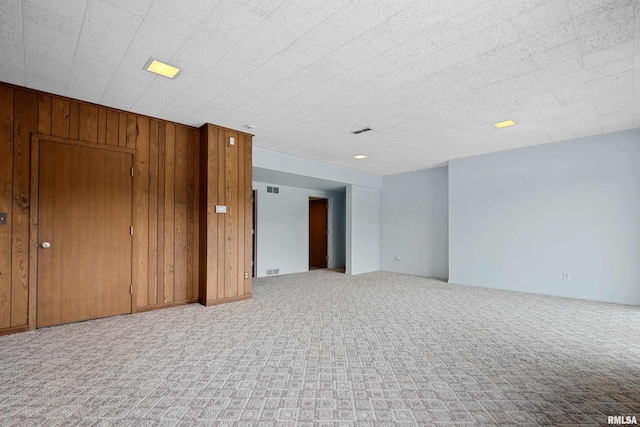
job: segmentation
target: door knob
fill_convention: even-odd
[[[44,241],[46,242],[42,242],[40,245],[43,249],[47,249],[51,247],[51,246],[50,242]]]

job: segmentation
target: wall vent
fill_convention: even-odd
[[[279,194],[279,187],[277,187],[267,186],[267,193]]]
[[[358,134],[366,132],[373,130],[372,129],[368,127],[363,128],[355,131],[350,132],[357,135]]]
[[[277,269],[266,269],[266,274],[267,276],[271,275],[275,275],[279,274],[279,268]]]

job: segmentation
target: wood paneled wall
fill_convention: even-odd
[[[29,275],[30,142],[32,133],[83,141],[89,144],[106,144],[135,150],[133,213],[134,225],[133,247],[133,260],[134,312],[198,301],[198,254],[200,135],[198,129],[0,83],[0,212],[8,212],[8,225],[0,225],[0,333],[15,332],[35,327],[35,321],[30,322],[29,303]]]
[[[251,298],[252,245],[252,136],[247,134],[207,124],[200,128],[200,270],[200,281],[199,302],[205,306]],[[226,213],[216,213],[216,205],[226,206]]]

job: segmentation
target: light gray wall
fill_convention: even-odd
[[[349,185],[346,190],[346,274],[359,274],[379,270],[380,230],[380,190],[373,188]]]
[[[449,166],[449,278],[450,283],[474,285],[612,302],[640,304],[640,129],[626,131],[450,161]],[[570,281],[562,281],[563,272],[570,274]]]
[[[256,227],[257,245],[257,277],[264,277],[266,269],[280,269],[280,274],[303,272],[308,271],[308,260],[309,238],[308,219],[309,197],[323,197],[329,199],[329,213],[328,264],[330,268],[345,266],[344,244],[345,222],[344,193],[327,192],[283,186],[276,186],[280,189],[278,194],[266,193],[266,186],[272,184],[253,182],[253,187],[257,192],[257,223]]]
[[[442,167],[414,172],[384,176],[381,197],[380,232],[380,266],[382,270],[444,279],[448,278],[448,167]]]
[[[255,146],[253,147],[252,162],[253,167],[274,171],[284,172],[290,174],[344,184],[350,184],[382,189],[382,176],[304,158],[263,148]]]

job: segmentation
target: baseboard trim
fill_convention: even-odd
[[[22,326],[10,328],[0,329],[0,336],[18,333],[25,332],[29,330],[29,325],[24,325],[26,326]]]
[[[191,304],[199,302],[197,299],[191,299],[187,300],[162,304],[152,305],[145,306],[137,308],[137,312],[145,312],[174,307]]]
[[[202,300],[198,301],[201,305],[208,306],[206,307],[217,305],[241,301],[249,299],[252,299],[252,294],[251,293],[245,295],[214,300],[208,300],[206,301]]]
[[[526,289],[521,289],[492,285],[469,282],[465,282],[454,280],[449,280],[446,282],[453,285],[479,287],[483,288],[525,293],[571,299],[575,300],[579,300],[599,302],[623,305],[636,306],[640,306],[640,301],[624,301],[612,299],[582,297],[563,294],[556,294],[539,292],[534,290]]]

